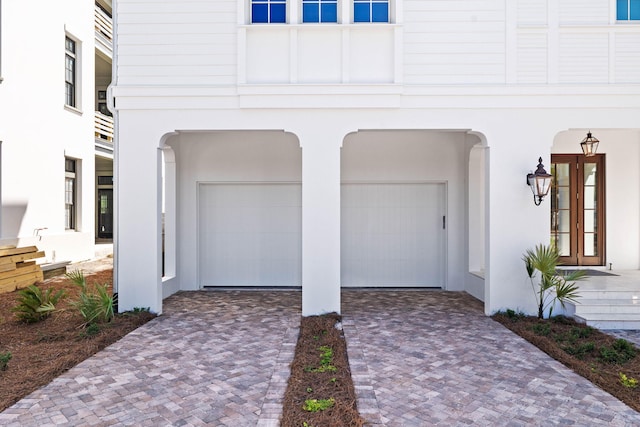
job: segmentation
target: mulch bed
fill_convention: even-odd
[[[294,360],[291,366],[291,372],[284,398],[281,427],[335,427],[362,426],[364,422],[357,409],[355,392],[350,372],[345,339],[340,326],[340,316],[336,314],[305,317],[301,319],[300,335],[296,346]],[[312,399],[332,399],[336,402],[330,408],[312,412],[303,409],[306,401]],[[333,355],[329,364],[335,367],[335,371],[318,372],[318,368],[322,365],[322,355],[328,348],[332,349]]]
[[[640,381],[640,355],[636,355],[627,361],[614,361],[616,352],[620,356],[624,352],[616,349],[624,348],[631,343],[625,342],[616,344],[617,338],[565,317],[560,316],[549,319],[540,319],[533,317],[501,313],[491,316],[497,321],[566,366],[625,403],[636,411],[640,411],[640,385],[633,387],[623,385],[620,376],[620,372],[630,378]]]
[[[0,353],[10,352],[12,356],[5,371],[0,371],[0,412],[30,393],[47,384],[66,371],[102,349],[115,342],[128,333],[155,317],[152,313],[144,312],[118,315],[109,323],[102,325],[97,335],[87,336],[83,327],[83,320],[79,313],[70,306],[70,302],[78,293],[78,287],[62,277],[49,280],[44,284],[37,284],[43,289],[65,289],[67,297],[57,305],[60,310],[55,312],[48,318],[40,322],[29,324],[18,321],[12,311],[19,295],[15,292],[0,294]],[[112,269],[86,276],[87,283],[112,284]]]

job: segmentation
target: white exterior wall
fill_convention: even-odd
[[[94,165],[93,128],[94,44],[93,3],[73,0],[64,4],[40,1],[34,2],[2,2],[2,82],[0,86],[0,137],[2,141],[2,184],[1,244],[34,245],[46,252],[47,261],[75,261],[92,258],[94,254]],[[65,34],[77,40],[80,97],[77,111],[65,108]],[[77,231],[65,231],[65,156],[78,159],[78,210]],[[39,232],[41,239],[34,237],[37,228],[47,228]]]
[[[135,259],[117,259],[117,281],[139,283],[129,300],[120,293],[122,308],[151,305],[161,311],[160,296],[197,287],[191,255],[194,247],[195,182],[235,173],[234,179],[251,180],[256,172],[219,163],[207,141],[221,133],[241,137],[241,130],[276,139],[271,144],[277,154],[279,143],[274,135],[288,135],[302,148],[303,219],[303,315],[340,310],[340,182],[366,176],[371,172],[448,182],[447,289],[463,289],[484,301],[487,314],[503,308],[536,309],[521,258],[525,250],[549,239],[549,201],[535,207],[524,176],[535,169],[539,157],[549,166],[550,154],[570,142],[564,131],[576,129],[575,136],[590,129],[637,129],[640,115],[640,57],[632,41],[640,34],[638,25],[615,24],[614,1],[392,1],[392,24],[350,24],[349,3],[342,5],[342,24],[307,25],[299,23],[299,4],[289,3],[288,25],[248,25],[247,2],[119,1],[115,13],[118,24],[117,80],[112,89],[120,123],[118,146],[139,145],[119,154],[119,223],[131,230],[155,215],[152,208],[158,200],[145,192],[154,192],[159,168],[140,169],[139,156],[152,156],[152,147],[163,147],[163,140],[176,152],[177,268],[162,288],[152,227],[134,243],[121,226],[119,246]],[[382,155],[398,155],[405,167],[385,170],[380,159],[345,160],[350,142],[379,146]],[[608,240],[607,250],[618,264],[637,266],[640,255],[636,250],[617,254]],[[637,147],[637,130],[620,132],[624,146]],[[127,179],[144,169],[147,184],[129,188]],[[399,142],[396,153],[379,140],[381,134]],[[640,160],[637,154],[623,160],[638,174]],[[636,211],[617,217],[638,228]],[[608,193],[608,214],[623,197]],[[584,52],[589,68],[566,56]],[[607,187],[620,185],[617,174],[607,175]],[[620,235],[609,220],[608,239]],[[473,208],[484,206],[483,215],[473,216]],[[406,153],[428,158],[422,164]],[[616,149],[607,157],[608,171]],[[287,173],[295,162],[277,170]],[[471,154],[472,145],[483,155]]]

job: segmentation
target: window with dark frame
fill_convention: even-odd
[[[353,10],[355,23],[364,23],[368,22],[373,23],[385,23],[389,22],[389,0],[354,0],[354,8]]]
[[[251,23],[286,23],[286,0],[251,0]]]
[[[337,23],[337,0],[302,0],[302,5],[303,9],[302,11],[303,23]]]
[[[76,173],[77,161],[74,159],[65,158],[65,229],[70,230],[76,230],[76,219],[77,215],[76,208],[77,204],[76,203],[77,192],[76,187]]]
[[[72,107],[77,107],[76,98],[77,98],[76,93],[76,42],[70,38],[66,36],[65,41],[65,105]]]
[[[640,21],[640,0],[617,0],[616,7],[617,5],[617,14],[616,19],[619,21]]]

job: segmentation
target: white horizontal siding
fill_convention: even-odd
[[[547,82],[548,70],[548,63],[547,34],[522,34],[518,35],[517,46],[517,82],[527,84],[539,84]]]
[[[118,38],[117,42],[118,62],[118,85],[157,84],[186,84],[219,85],[234,84],[237,80],[237,2],[233,0],[172,1],[166,0],[119,0],[117,11]]]
[[[409,84],[474,84],[505,83],[505,17],[504,2],[499,0],[459,0],[439,1],[409,0],[404,3],[404,81]]]
[[[640,83],[640,34],[617,34],[615,40],[615,77],[616,83]]]
[[[590,33],[569,33],[571,34],[560,34],[559,51],[559,81],[562,83],[607,83],[609,78],[609,42],[607,33],[596,34]]]
[[[525,25],[546,25],[548,20],[547,15],[548,15],[547,6],[547,0],[518,0],[517,9],[517,14],[518,24]]]
[[[560,24],[607,24],[609,21],[609,8],[616,3],[610,0],[559,0],[559,20]]]

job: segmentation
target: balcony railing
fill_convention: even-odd
[[[95,114],[95,135],[96,143],[101,143],[109,145],[113,145],[114,127],[114,122],[113,117],[108,116],[96,111]]]
[[[110,51],[112,50],[113,36],[113,26],[112,17],[96,4],[94,8],[95,28],[96,40],[104,45]]]

